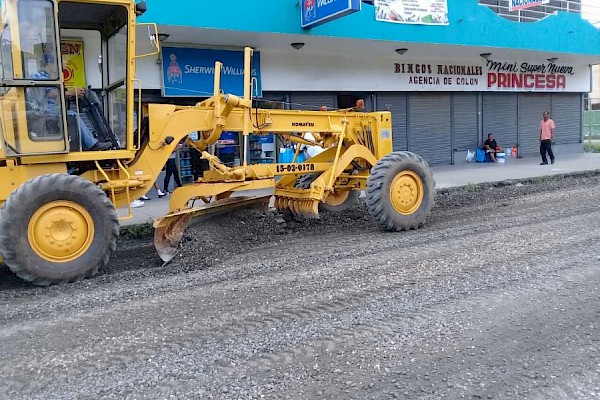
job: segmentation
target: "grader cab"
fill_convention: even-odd
[[[211,166],[198,181],[174,190],[168,214],[155,220],[155,243],[159,256],[166,262],[176,254],[179,242],[189,221],[242,206],[263,203],[273,197],[276,210],[306,217],[317,217],[322,210],[339,211],[352,205],[364,189],[368,212],[383,229],[393,231],[416,229],[424,223],[434,203],[434,182],[428,164],[414,153],[393,151],[390,112],[362,112],[360,103],[353,109],[326,111],[265,110],[254,107],[250,74],[253,50],[245,48],[244,97],[221,93],[220,84],[221,63],[216,62],[214,94],[193,106],[149,104],[142,119],[141,82],[136,79],[136,59],[160,52],[156,25],[136,23],[136,17],[145,11],[145,4],[127,0],[1,0],[2,14],[0,61],[0,260],[22,279],[41,286],[92,277],[108,263],[115,250],[120,226],[115,208],[124,207],[149,191],[176,145],[183,141],[199,150]],[[98,61],[101,73],[101,97],[89,90],[65,86],[59,43],[75,29],[87,31],[99,39],[98,54],[86,54]],[[295,143],[323,148],[320,153],[302,163],[249,165],[247,157],[249,135],[274,135]],[[245,152],[239,166],[228,167],[210,151],[224,130],[241,133]],[[264,196],[248,196],[243,193],[259,189],[270,191]]]

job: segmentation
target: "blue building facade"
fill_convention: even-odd
[[[436,12],[411,20],[412,10],[401,0],[362,2],[344,0],[352,9],[331,20],[304,27],[309,22],[320,18],[319,9],[333,2],[318,0],[175,0],[171,2],[148,0],[148,11],[141,20],[157,23],[163,40],[163,51],[159,60],[141,60],[138,67],[146,98],[150,101],[193,103],[211,94],[213,61],[226,59],[223,80],[230,92],[240,93],[239,77],[243,74],[242,51],[244,46],[254,47],[257,57],[253,60],[254,95],[263,100],[262,106],[293,109],[344,108],[353,106],[357,98],[364,98],[367,110],[390,110],[393,115],[395,149],[414,151],[432,163],[448,164],[464,161],[464,153],[481,145],[487,133],[493,133],[502,147],[517,147],[520,157],[538,156],[539,147],[539,124],[543,111],[550,111],[557,124],[555,153],[562,154],[583,151],[582,129],[584,96],[591,91],[591,65],[599,63],[600,30],[582,17],[576,1],[552,1],[541,6],[521,11],[510,10],[508,0],[438,0]]]

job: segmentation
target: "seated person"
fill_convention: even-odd
[[[488,137],[484,144],[484,149],[487,154],[489,154],[492,161],[495,162],[497,161],[496,157],[496,153],[500,153],[502,152],[502,148],[498,145],[492,134],[488,134]]]
[[[72,110],[68,110],[67,115],[75,116],[79,128],[80,126],[81,142],[84,150],[98,151],[103,150],[108,150],[112,148],[112,142],[100,142],[93,134],[87,125],[82,121],[78,112]],[[46,53],[44,55],[44,62],[41,70],[30,76],[31,79],[42,80],[50,80],[56,75],[56,62],[53,55]],[[56,102],[60,99],[58,89],[54,88],[48,88],[46,95],[46,111],[48,115],[58,116],[61,107],[56,107]],[[83,96],[84,92],[82,89],[73,89],[66,92],[67,97]]]

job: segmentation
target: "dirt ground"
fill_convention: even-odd
[[[29,287],[4,270],[0,272],[0,399],[262,399],[600,399],[600,229],[600,175],[563,178],[439,192],[432,217],[421,230],[393,234],[377,229],[361,203],[353,210],[314,221],[279,223],[274,215],[245,211],[189,228],[181,254],[171,263],[163,267],[150,240],[122,240],[111,265],[97,277],[75,284],[47,288]]]

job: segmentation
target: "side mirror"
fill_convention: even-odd
[[[135,11],[136,15],[139,16],[143,15],[147,10],[147,6],[146,1],[141,1],[137,3],[136,2]]]

